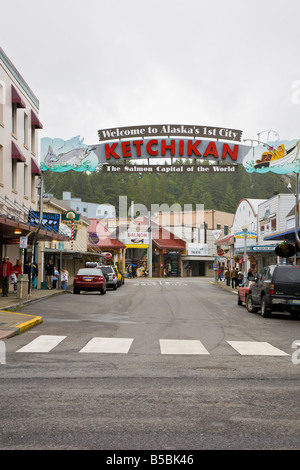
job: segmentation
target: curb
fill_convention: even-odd
[[[237,296],[238,292],[238,291],[233,289],[232,287],[224,285],[218,282],[212,281],[210,281],[210,284],[214,285],[221,288],[222,289],[230,293],[236,294]]]
[[[24,314],[20,312],[17,313],[12,310],[19,308],[20,306],[35,302],[37,302],[47,298],[63,294],[70,292],[71,291],[60,291],[36,298],[28,299],[0,310],[0,316],[1,313],[12,316],[15,315],[27,317],[31,319],[20,323],[15,326],[9,326],[4,330],[0,330],[0,340],[7,339],[17,335],[34,326],[43,322],[43,318],[41,316]]]

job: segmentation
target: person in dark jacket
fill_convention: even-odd
[[[0,266],[0,277],[2,292],[2,296],[4,296],[8,297],[9,286],[9,282],[10,276],[14,273],[14,269],[12,264],[9,260],[8,256],[3,257],[3,261]]]
[[[48,289],[52,289],[53,285],[53,284],[54,266],[51,259],[50,259],[47,265],[46,266],[46,273],[47,285]]]
[[[38,275],[38,267],[36,263],[34,262],[32,262],[32,257],[30,256],[24,266],[24,274],[27,274],[28,276],[29,283],[28,284],[28,293],[30,294],[33,283],[35,279]]]

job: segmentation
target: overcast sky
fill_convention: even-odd
[[[244,138],[255,138],[258,132],[268,129],[276,130],[282,139],[300,138],[300,62],[299,58],[300,38],[300,0],[210,0],[153,0],[149,1],[137,0],[1,0],[0,21],[0,45],[38,98],[40,102],[40,119],[44,127],[39,133],[40,137],[69,139],[80,134],[86,144],[98,143],[98,129],[121,126],[155,124],[183,124],[215,126],[242,129]]]

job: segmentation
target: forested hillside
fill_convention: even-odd
[[[56,198],[62,199],[62,191],[70,191],[73,197],[81,198],[83,202],[104,203],[110,203],[118,209],[119,195],[126,195],[128,199],[128,205],[133,201],[150,207],[151,204],[166,204],[171,205],[178,202],[183,208],[183,204],[204,204],[205,209],[212,209],[229,212],[234,212],[239,201],[243,198],[253,198],[266,199],[273,196],[275,192],[287,193],[287,184],[282,182],[279,176],[272,173],[260,174],[254,173],[250,174],[246,172],[242,165],[238,165],[238,171],[234,173],[218,174],[213,173],[201,174],[187,173],[151,174],[105,173],[100,169],[90,174],[71,171],[63,173],[57,173],[50,171],[45,171],[45,192],[52,193]]]

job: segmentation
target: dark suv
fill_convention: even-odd
[[[260,273],[257,279],[250,286],[246,304],[248,312],[256,312],[260,310],[263,317],[268,317],[272,311],[286,311],[293,315],[300,315],[300,266],[288,265],[271,265],[264,268]]]

